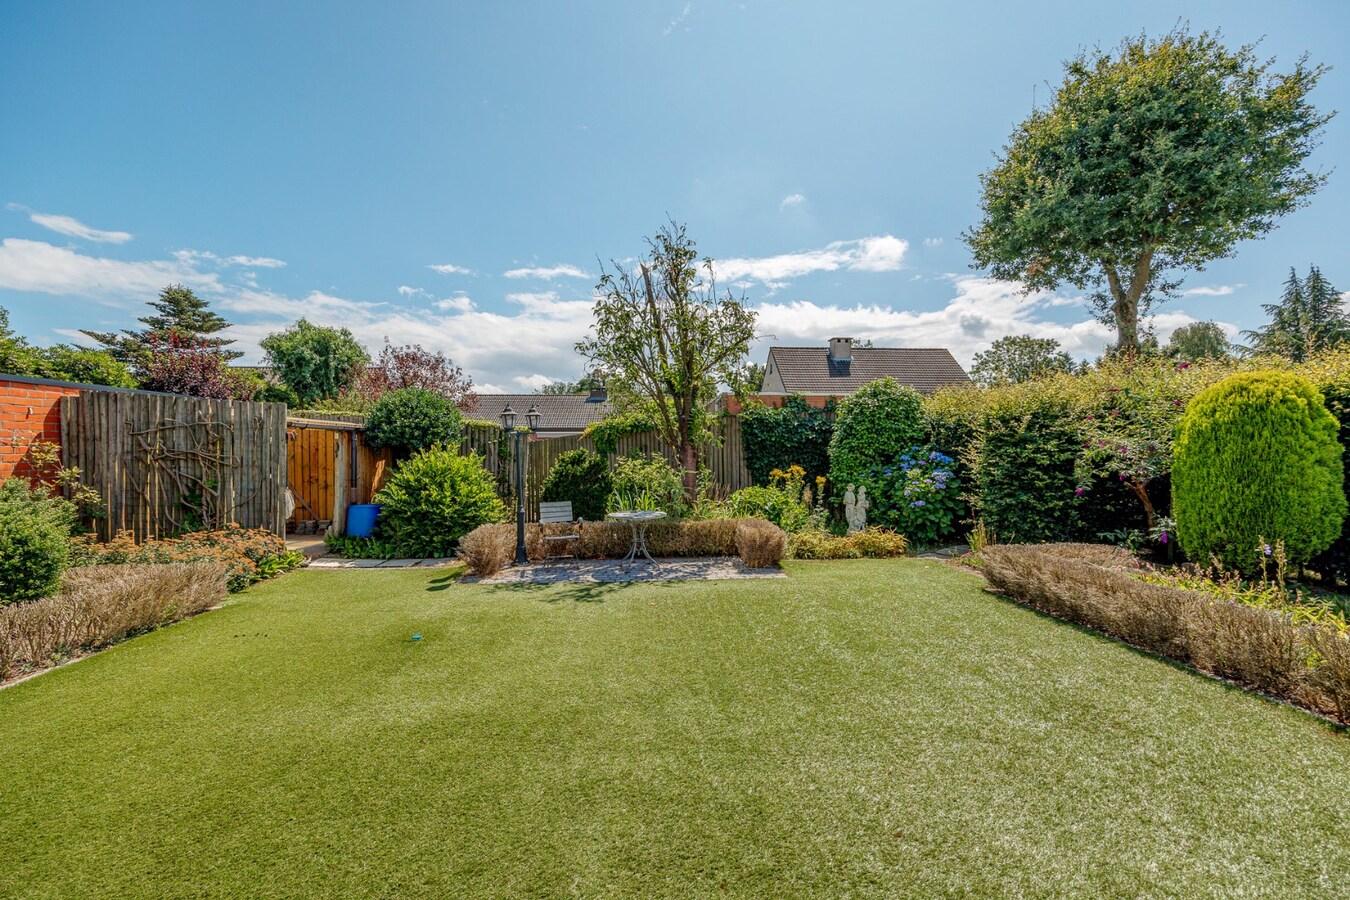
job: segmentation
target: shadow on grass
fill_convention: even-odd
[[[429,592],[444,591],[450,587],[459,580],[466,570],[461,566],[446,573],[430,580],[429,585],[426,589]]]
[[[1307,716],[1338,734],[1350,734],[1350,725],[1343,725],[1313,710],[1300,706],[1269,693],[1245,685],[1240,682],[1200,669],[1190,664],[1145,648],[1140,647],[1110,633],[1047,612],[1033,606],[1022,603],[1011,596],[986,586],[983,592],[988,596],[1010,606],[1062,627],[1067,627],[1091,638],[1096,642],[1123,647],[1132,654],[1160,663],[1172,669],[1216,683],[1226,690],[1257,698],[1271,704],[1288,708]]]
[[[607,596],[633,587],[640,582],[568,582],[548,583],[531,583],[499,584],[487,586],[490,592],[496,594],[522,594],[535,595],[534,599],[544,603],[552,604],[569,602],[584,603],[604,603]]]

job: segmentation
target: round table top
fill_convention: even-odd
[[[657,510],[638,510],[634,511],[622,511],[612,512],[607,515],[607,518],[623,521],[638,522],[653,521],[666,518],[667,514],[663,511]]]

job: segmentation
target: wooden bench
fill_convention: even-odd
[[[571,501],[560,501],[558,502],[541,502],[539,518],[546,559],[567,558],[575,558],[574,542],[581,540],[579,532],[575,533],[549,534],[545,526],[552,525],[576,525],[580,522],[574,519]],[[564,549],[572,551],[564,553],[550,553],[550,546],[562,544]]]

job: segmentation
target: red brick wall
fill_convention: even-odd
[[[61,435],[60,397],[79,394],[79,388],[33,384],[8,380],[0,375],[0,480],[15,476],[27,477],[32,474],[25,460],[29,444],[38,439],[59,444]]]

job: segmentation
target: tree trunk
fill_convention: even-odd
[[[697,495],[697,454],[695,446],[685,434],[681,439],[679,450],[679,457],[682,470],[682,476],[686,498],[693,502]]]
[[[1155,510],[1147,491],[1146,485],[1140,484],[1132,480],[1127,482],[1128,487],[1135,493],[1140,500],[1144,508],[1146,515],[1147,529],[1150,535],[1155,525],[1156,517]]]
[[[1103,261],[1102,265],[1106,274],[1113,303],[1111,309],[1118,335],[1116,348],[1119,355],[1134,356],[1139,352],[1138,321],[1140,301],[1151,276],[1151,261],[1154,251],[1153,247],[1145,247],[1134,262],[1129,285],[1124,285],[1114,265]]]

